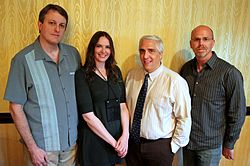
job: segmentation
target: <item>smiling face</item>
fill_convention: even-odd
[[[56,11],[54,10],[49,10],[47,14],[46,14],[43,22],[39,21],[38,24],[40,35],[40,41],[45,42],[48,44],[55,45],[57,45],[62,39],[66,29],[66,19]]]
[[[108,39],[104,36],[102,36],[102,38],[101,36],[95,46],[94,51],[94,56],[96,65],[97,64],[104,63],[104,65],[106,61],[109,57],[111,53],[110,43]]]
[[[157,41],[153,40],[149,40],[145,39],[140,43],[139,50],[141,62],[145,70],[150,73],[156,70],[161,64],[162,54],[159,50],[157,46]]]
[[[212,49],[214,46],[215,42],[213,37],[213,33],[211,29],[209,27],[205,26],[198,26],[193,30],[191,35],[190,46],[195,54],[196,58],[202,60],[208,60],[211,58],[212,54]]]

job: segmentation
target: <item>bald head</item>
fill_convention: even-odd
[[[194,34],[198,31],[204,31],[202,30],[208,31],[208,32],[212,38],[213,39],[214,39],[213,30],[209,27],[205,25],[200,25],[198,26],[192,30],[191,35],[191,40],[193,38]]]
[[[190,46],[195,54],[197,60],[204,63],[208,61],[212,56],[212,49],[214,46],[215,42],[212,29],[210,27],[203,25],[198,26],[192,30],[191,35]]]

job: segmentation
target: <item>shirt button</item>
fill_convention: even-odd
[[[192,95],[195,97],[196,97],[196,94]]]
[[[196,85],[200,83],[196,82]]]

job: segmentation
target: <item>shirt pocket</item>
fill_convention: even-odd
[[[225,93],[224,86],[219,83],[218,83],[211,85],[206,85],[210,87],[209,88],[205,87],[204,86],[201,90],[200,88],[201,95],[202,95],[204,100],[210,102],[220,102],[224,100],[225,100]]]
[[[166,117],[171,116],[173,108],[173,105],[171,101],[171,97],[166,95],[161,95],[157,94],[159,95],[150,96],[149,99],[149,103],[151,103],[152,104],[155,116],[159,117],[160,119],[164,118],[168,118]],[[151,109],[150,111],[152,111]]]

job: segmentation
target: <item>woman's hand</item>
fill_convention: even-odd
[[[126,156],[128,149],[128,135],[123,134],[118,140],[116,145],[115,148],[116,152],[117,150],[118,156],[122,158]]]

